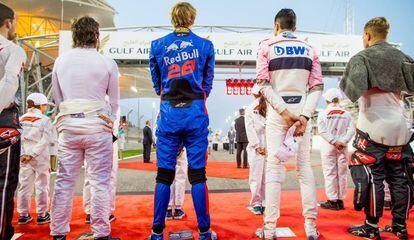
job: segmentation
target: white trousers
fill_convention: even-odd
[[[113,162],[110,180],[110,207],[111,213],[115,211],[116,199],[116,186],[117,182],[118,162],[118,141],[117,141],[113,143]],[[83,197],[83,206],[85,213],[89,215],[91,211],[90,212],[91,202],[91,184],[86,171],[88,169],[87,164],[87,162],[85,162],[85,176],[84,180]]]
[[[185,149],[179,158],[177,158],[177,162],[175,174],[175,178],[173,183],[171,186],[171,191],[170,195],[169,208],[172,209],[179,209],[183,206],[184,202],[186,183],[188,168],[188,164],[187,159],[186,152]]]
[[[69,224],[72,213],[72,206],[74,187],[84,161],[88,164],[86,171],[90,182],[91,202],[90,212],[91,216],[91,228],[95,238],[109,236],[111,229],[109,221],[110,212],[110,179],[113,162],[112,132],[104,132],[86,135],[76,134],[64,131],[59,133],[58,160],[58,168],[53,197],[51,214],[52,220],[50,227],[52,236],[59,235],[66,235],[70,230]]]
[[[322,165],[325,183],[325,189],[326,195],[328,200],[334,201],[339,200],[343,200],[346,198],[347,188],[348,162],[347,160],[348,150],[349,149],[345,148],[339,152],[335,147],[324,140],[322,140],[320,151],[321,155]]]
[[[266,142],[267,152],[265,180],[265,203],[264,224],[266,229],[275,229],[276,227],[277,221],[280,215],[281,185],[285,178],[286,171],[285,168],[276,157],[277,151],[284,139],[288,128],[283,123],[281,117],[277,115],[272,118],[268,117],[266,125]],[[310,160],[310,134],[308,131],[304,136],[298,139],[299,143],[299,147],[296,160],[297,170],[297,175],[299,180],[303,212],[302,213],[305,219],[317,219],[317,205],[315,181]],[[272,119],[276,117],[277,119]]]
[[[27,216],[30,211],[31,199],[33,187],[35,187],[35,191],[36,209],[37,215],[43,217],[49,210],[49,205],[50,201],[49,196],[49,189],[50,173],[49,175],[50,163],[49,154],[46,154],[46,156],[40,156],[28,163],[20,163],[19,186],[17,196],[17,212],[22,216]]]
[[[259,154],[253,149],[248,147],[247,151],[248,155],[248,160],[250,169],[249,170],[249,182],[251,193],[251,199],[249,205],[251,207],[255,207],[259,206],[260,207],[265,205],[265,156]]]

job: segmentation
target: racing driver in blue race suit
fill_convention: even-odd
[[[196,14],[196,9],[188,3],[184,2],[175,4],[171,13],[171,21],[175,29],[174,32],[152,42],[150,52],[150,68],[155,91],[161,96],[160,111],[157,121],[158,126],[156,131],[157,141],[157,164],[158,168],[156,180],[153,225],[150,240],[164,239],[163,232],[165,225],[165,219],[170,197],[170,186],[174,180],[177,155],[181,144],[186,147],[189,167],[188,178],[192,186],[191,191],[198,222],[199,240],[213,240],[218,238],[210,228],[210,221],[208,193],[206,182],[206,168],[208,140],[208,131],[209,119],[205,104],[206,99],[211,91],[214,75],[214,50],[212,42],[194,34],[190,29],[194,22]]]

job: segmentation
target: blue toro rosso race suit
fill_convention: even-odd
[[[186,147],[189,167],[188,177],[192,187],[192,195],[200,232],[207,232],[210,228],[210,218],[208,206],[208,189],[206,183],[206,173],[205,169],[207,157],[209,117],[204,103],[211,90],[214,76],[214,50],[212,42],[196,35],[188,29],[177,29],[173,32],[151,43],[150,56],[150,69],[155,90],[157,94],[161,96],[160,111],[157,121],[157,162],[158,170],[156,180],[154,207],[153,233],[162,233],[165,226],[165,218],[170,196],[170,186],[174,180],[177,155],[181,144]]]

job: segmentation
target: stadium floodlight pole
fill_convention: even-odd
[[[153,130],[154,122],[154,114],[155,106],[155,102],[152,102],[152,118],[151,122],[152,128]]]
[[[61,0],[61,14],[60,25],[60,29],[64,28],[63,27],[63,22],[64,8],[64,0]]]
[[[129,141],[129,128],[128,123],[130,122],[130,118],[129,117],[131,113],[133,110],[134,109],[130,109],[130,110],[127,114],[127,135],[126,133],[127,137],[126,135],[127,144]]]
[[[141,123],[140,108],[140,98],[138,95],[137,111],[137,120],[138,134],[138,138],[137,142],[140,143],[141,137],[141,129],[140,125],[141,127],[140,121]]]

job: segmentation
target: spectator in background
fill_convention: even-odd
[[[151,150],[153,142],[153,136],[151,128],[151,123],[148,119],[146,122],[146,125],[143,129],[143,147],[144,163],[150,163],[150,158]]]
[[[248,168],[247,163],[247,153],[246,148],[248,144],[248,140],[245,125],[245,116],[244,118],[245,110],[240,108],[239,112],[240,116],[235,120],[236,138],[237,146],[237,152],[236,156],[237,162],[237,168],[241,168],[241,156],[243,150],[243,168]]]
[[[229,150],[229,154],[234,154],[234,144],[236,136],[236,132],[235,132],[233,127],[229,130],[228,134]]]
[[[213,138],[213,133],[211,128],[208,128],[208,147],[207,152],[208,150],[208,155],[211,155],[211,151],[213,140],[214,136]]]
[[[125,126],[124,126],[121,124],[118,129],[118,153],[119,159],[123,160],[123,150],[125,150]]]
[[[55,111],[50,111],[46,113],[46,116],[48,116],[52,122],[51,139],[51,141],[49,145],[50,163],[50,167],[52,172],[55,172],[57,169],[57,152],[58,138],[58,134],[56,128],[57,127],[53,124],[55,120],[56,115]]]

